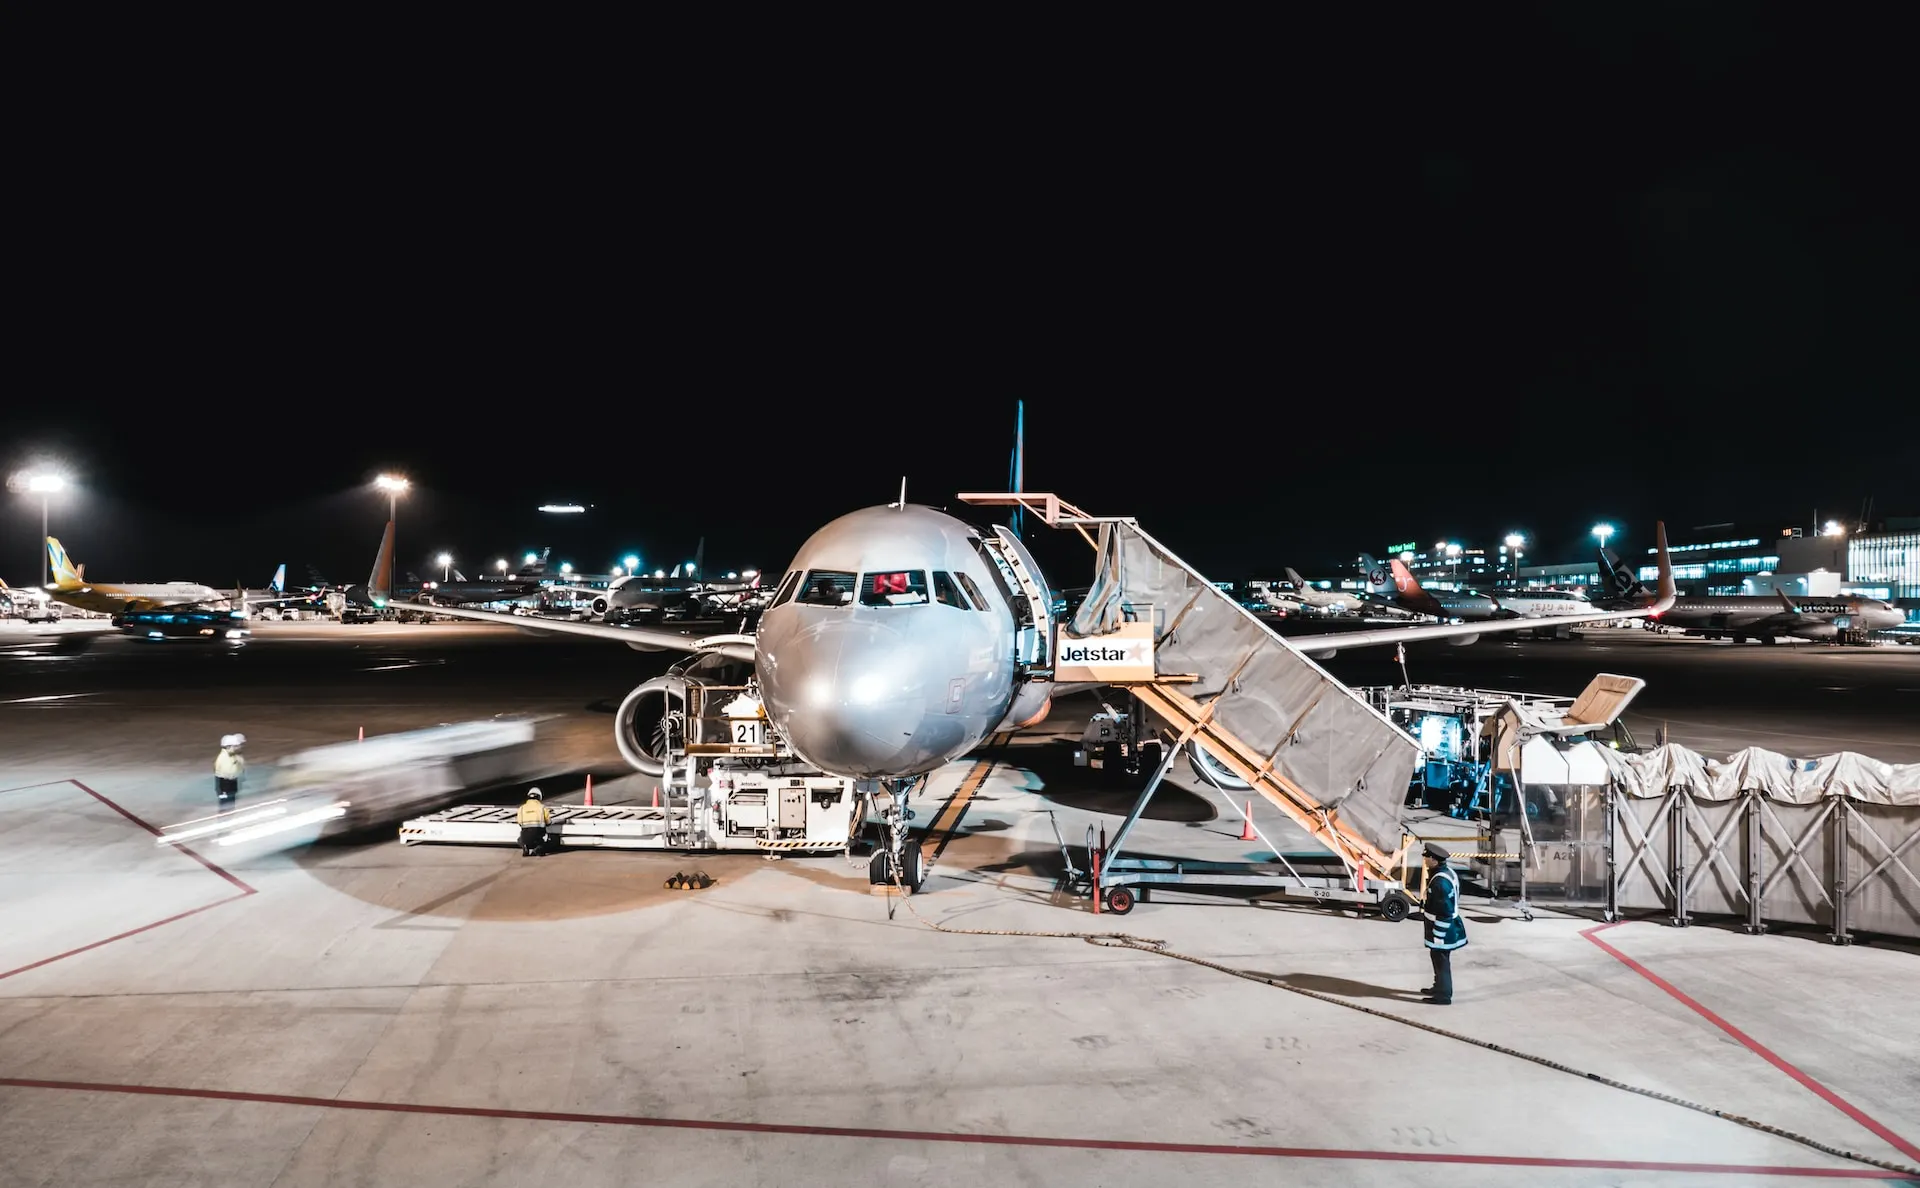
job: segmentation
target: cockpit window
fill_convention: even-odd
[[[839,606],[851,604],[857,579],[854,573],[839,571],[815,570],[807,573],[798,602],[809,605]]]
[[[944,605],[965,609],[969,609],[968,604],[950,574],[937,571],[932,574],[935,600]]]
[[[924,571],[879,571],[862,574],[860,602],[864,606],[895,606],[924,604],[928,602],[926,576]]]
[[[991,605],[977,585],[970,576],[963,572],[956,575],[959,582],[965,589],[972,602],[975,609],[985,612],[991,610]]]
[[[799,587],[802,575],[799,571],[788,572],[781,582],[770,606],[778,606],[790,601]]]

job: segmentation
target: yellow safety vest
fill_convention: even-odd
[[[530,799],[523,803],[518,810],[516,820],[518,827],[545,826],[550,823],[550,815],[543,802]]]

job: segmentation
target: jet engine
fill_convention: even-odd
[[[664,773],[666,753],[685,744],[687,728],[687,688],[692,683],[699,683],[696,678],[667,674],[650,679],[632,690],[617,709],[615,728],[616,743],[623,757],[637,770],[644,774],[658,776]]]
[[[604,619],[610,604],[610,600],[606,594],[597,594],[591,601],[589,605],[591,616],[595,619]]]

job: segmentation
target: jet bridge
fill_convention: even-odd
[[[1054,651],[1056,683],[1090,682],[1125,687],[1176,735],[1167,756],[1196,741],[1221,765],[1288,816],[1340,860],[1357,890],[1369,882],[1389,888],[1401,879],[1410,844],[1400,826],[1403,799],[1421,755],[1419,744],[1361,696],[1339,682],[1127,517],[1094,517],[1048,493],[961,494],[967,504],[1022,507],[1050,526],[1078,531],[1100,556],[1095,583],[1072,622],[1060,625]],[[1167,770],[1163,762],[1140,805]],[[1128,829],[1124,826],[1111,850],[1118,851]]]

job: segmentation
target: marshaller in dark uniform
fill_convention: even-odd
[[[1459,912],[1459,880],[1457,874],[1446,865],[1451,853],[1436,843],[1428,842],[1423,847],[1426,860],[1427,877],[1423,913],[1425,924],[1425,943],[1429,951],[1433,972],[1433,984],[1423,992],[1428,1001],[1435,1005],[1450,1005],[1453,993],[1451,966],[1451,952],[1467,944],[1464,921]]]

